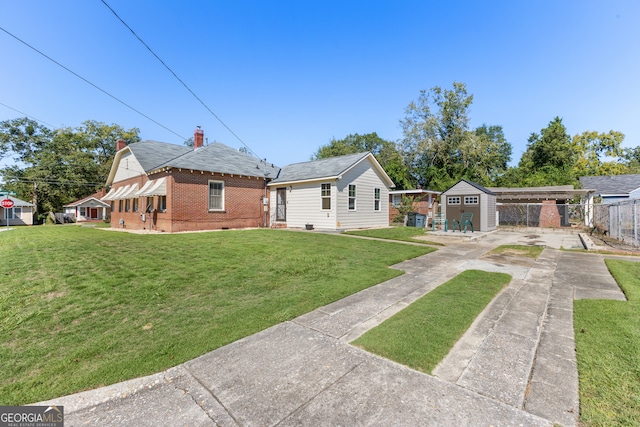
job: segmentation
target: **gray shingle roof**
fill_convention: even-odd
[[[0,196],[0,199],[4,199],[7,198],[13,201],[14,203],[14,207],[35,207],[35,205],[12,196]]]
[[[259,159],[218,142],[212,144],[195,150],[191,149],[186,154],[175,158],[161,165],[161,167],[171,167],[241,175],[252,176],[264,176],[265,170],[265,164]],[[278,174],[279,168],[267,162],[266,169],[269,177],[274,177]]]
[[[634,190],[640,188],[640,174],[630,174],[628,175],[600,176],[590,176],[580,177],[579,180],[584,189],[594,189],[598,195],[627,194]]]
[[[209,172],[213,172],[251,176],[264,176],[265,164],[258,159],[252,156],[217,142],[195,150],[190,147],[155,141],[149,140],[128,145],[128,147],[146,172],[167,167],[189,169]],[[277,175],[279,169],[269,163],[266,168],[270,178]]]
[[[472,186],[480,191],[490,195],[495,195],[492,191],[474,182],[466,180],[467,179],[460,179],[458,182],[442,193],[442,194],[446,193],[461,182],[464,182]]]
[[[150,140],[146,140],[128,145],[128,147],[134,155],[145,171],[150,171],[171,160],[193,151],[194,148]]]
[[[272,181],[273,183],[290,182],[295,182],[333,177],[337,177],[370,154],[368,151],[363,153],[359,153],[328,158],[313,161],[291,164],[282,168],[279,175]]]

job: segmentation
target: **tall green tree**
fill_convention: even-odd
[[[0,152],[15,159],[15,163],[0,170],[7,189],[16,191],[18,197],[35,203],[40,214],[50,211],[60,212],[63,205],[93,193],[104,186],[113,160],[117,138],[123,138],[129,143],[139,141],[139,130],[134,128],[126,130],[115,124],[109,125],[93,121],[87,121],[77,128],[66,128],[51,130],[27,118],[22,118],[0,122]]]
[[[624,149],[622,158],[624,163],[627,168],[627,173],[634,174],[640,174],[640,146],[636,146],[638,147]]]
[[[338,140],[334,138],[327,144],[320,147],[312,157],[313,160],[369,151],[376,157],[376,159],[396,185],[396,189],[406,189],[411,188],[415,185],[412,181],[407,167],[398,146],[393,142],[384,139],[378,136],[376,132],[362,135],[357,133],[348,135],[345,138]]]
[[[493,185],[498,178],[504,174],[508,167],[508,163],[511,159],[512,147],[506,140],[503,130],[501,126],[487,126],[486,124],[477,128],[466,137],[460,148],[460,158],[462,169],[460,177],[487,186]]]
[[[538,133],[532,133],[528,140],[527,149],[523,154],[518,166],[518,170],[509,171],[504,178],[510,178],[514,181],[505,183],[502,179],[500,183],[506,186],[513,187],[521,186],[525,187],[576,184],[576,179],[573,173],[573,167],[577,158],[577,154],[571,138],[567,132],[561,118],[556,116],[549,124]]]
[[[402,147],[412,174],[423,187],[438,190],[445,190],[463,177],[485,185],[491,184],[495,178],[504,172],[511,155],[511,146],[505,139],[501,127],[484,125],[474,130],[469,129],[469,109],[473,101],[473,95],[468,94],[465,83],[454,82],[452,89],[443,89],[437,86],[428,91],[422,90],[417,100],[411,102],[405,111],[405,118],[400,121],[403,131]]]
[[[575,162],[573,166],[573,173],[576,178],[582,176],[615,175],[627,173],[628,169],[623,160],[624,152],[621,145],[624,140],[624,134],[612,130],[607,133],[600,133],[593,131],[586,131],[573,137],[572,142],[576,156]]]

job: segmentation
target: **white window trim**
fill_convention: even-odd
[[[332,202],[331,196],[332,190],[331,192],[332,187],[331,183],[322,183],[321,186],[321,210],[324,211],[329,211],[331,210]],[[329,199],[329,208],[325,208],[323,207],[323,203],[325,199]],[[328,195],[323,195],[324,187],[328,187]]]
[[[461,203],[461,197],[459,196],[448,196],[447,199],[447,204],[450,205],[460,205]],[[457,198],[457,201],[453,201],[456,200]]]
[[[374,212],[380,212],[381,210],[381,195],[382,197],[381,189],[376,187],[375,189],[374,187]]]
[[[479,204],[479,196],[465,196],[464,199],[464,204],[467,205],[475,205]],[[475,201],[470,201],[471,199],[475,199]]]
[[[225,210],[225,185],[224,181],[216,180],[209,180],[208,183],[208,195],[207,193],[208,201],[207,199],[208,205],[208,210],[211,212],[220,212]],[[221,203],[221,207],[219,208],[211,208],[211,184],[213,183],[218,183],[222,185],[221,196],[222,201]]]
[[[348,188],[348,193],[347,197],[348,201],[348,211],[357,211],[357,188],[356,184],[349,184],[347,188]],[[353,187],[354,192],[354,196],[352,198],[351,195],[351,187]],[[351,208],[350,203],[351,199],[353,199],[353,208]]]

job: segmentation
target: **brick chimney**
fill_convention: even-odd
[[[197,128],[194,132],[194,145],[193,143],[194,150],[203,147],[204,143],[204,132],[199,125]]]
[[[123,139],[118,139],[116,142],[116,151],[120,151],[121,149],[125,148],[127,144],[125,140]]]

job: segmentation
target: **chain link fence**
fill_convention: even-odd
[[[593,218],[593,228],[603,234],[607,234],[611,237],[623,242],[637,247],[640,246],[640,199],[633,199],[610,204],[602,204],[594,205]]]
[[[580,204],[570,204],[544,205],[541,203],[517,203],[509,204],[497,203],[499,225],[523,226],[532,227],[541,227],[541,214],[545,205],[548,210],[552,205],[552,209],[557,210],[557,215],[556,217],[559,221],[558,226],[565,227],[584,225],[585,211],[585,206]],[[543,224],[543,227],[548,226]]]

